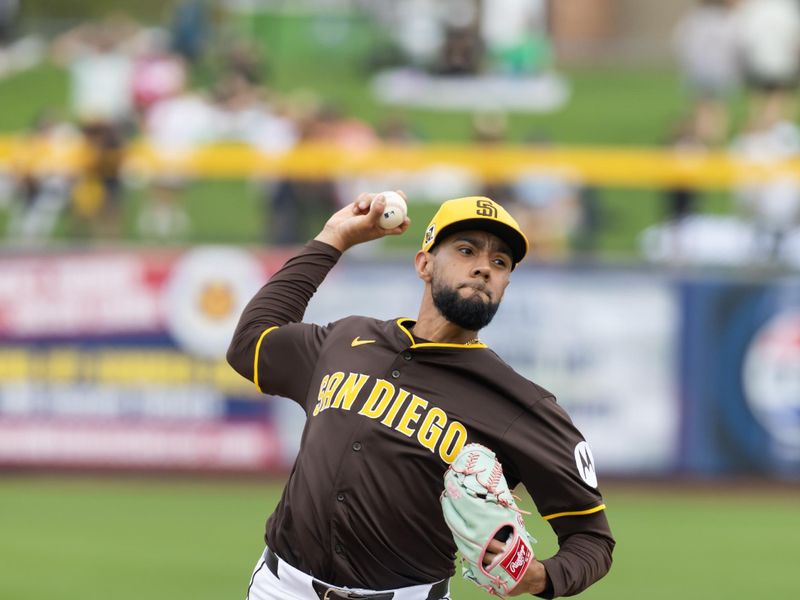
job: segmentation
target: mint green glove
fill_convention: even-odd
[[[465,445],[445,474],[444,479],[445,488],[440,498],[444,517],[462,557],[462,575],[494,595],[507,596],[516,586],[535,557],[531,545],[536,542],[526,531],[524,521],[506,482],[501,465],[492,451],[481,445],[473,443]],[[488,565],[483,565],[483,559],[491,539],[498,539],[506,544],[504,550]]]

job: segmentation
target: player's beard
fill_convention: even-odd
[[[457,289],[452,288],[434,281],[432,285],[432,296],[434,304],[438,310],[447,320],[464,329],[472,331],[480,330],[489,324],[497,311],[500,303],[494,303],[489,300],[483,301],[477,293],[468,298],[463,298]]]

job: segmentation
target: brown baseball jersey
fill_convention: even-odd
[[[288,397],[302,406],[307,416],[299,453],[278,506],[267,522],[266,542],[273,551],[299,569],[331,584],[379,590],[439,581],[454,574],[455,544],[442,516],[439,500],[445,471],[463,445],[474,441],[495,450],[511,488],[522,482],[541,513],[559,536],[559,552],[544,562],[549,582],[545,597],[576,594],[608,572],[614,542],[605,516],[588,445],[550,392],[520,376],[484,344],[433,343],[413,336],[414,320],[401,318],[385,321],[354,315],[324,326],[300,322],[310,297],[341,255],[335,248],[316,241],[311,242],[262,288],[245,309],[227,355],[231,364],[265,393]]]

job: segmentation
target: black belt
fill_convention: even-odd
[[[313,589],[321,600],[391,600],[394,596],[394,592],[359,593],[336,587],[330,586],[313,578],[312,583]],[[432,585],[426,600],[440,600],[446,597],[448,589],[448,581],[445,579]],[[275,577],[279,579],[278,570],[279,557],[267,547],[265,554],[265,564]]]

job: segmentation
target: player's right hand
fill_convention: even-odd
[[[390,229],[384,229],[379,224],[380,218],[385,206],[385,202],[381,194],[369,193],[361,193],[355,201],[333,214],[326,223],[322,230],[315,238],[336,248],[343,252],[354,245],[380,238],[386,235],[399,235],[405,232],[411,222],[407,216],[400,226]],[[398,191],[405,199],[405,193]]]

